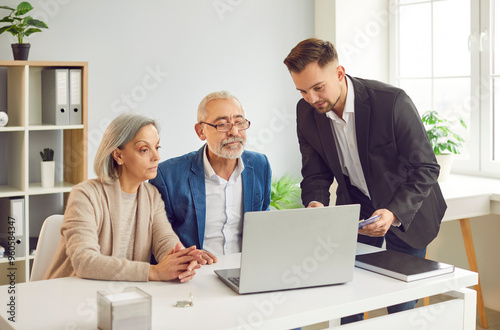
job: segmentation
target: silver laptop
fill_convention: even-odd
[[[273,211],[250,212],[244,213],[244,221],[241,260],[241,268],[237,269],[216,270],[215,272],[227,285],[240,294],[281,290],[337,284],[348,282],[352,280],[354,268],[360,205],[352,205]]]

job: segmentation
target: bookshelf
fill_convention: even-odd
[[[27,282],[30,276],[30,270],[34,257],[33,250],[43,222],[48,215],[64,213],[65,202],[69,193],[74,185],[87,179],[87,171],[88,77],[88,62],[33,61],[0,61],[0,111],[8,112],[9,120],[8,125],[0,128],[0,206],[3,199],[19,198],[24,199],[24,220],[21,225],[24,236],[20,242],[22,254],[16,254],[14,267],[6,257],[0,259],[0,285],[8,284],[9,279],[5,275],[10,267],[16,269],[16,283]],[[82,102],[81,106],[82,124],[76,125],[50,125],[42,122],[42,71],[49,68],[77,68],[82,70],[81,92]],[[55,181],[54,187],[44,189],[41,185],[41,158],[39,153],[45,146],[55,150],[54,160],[56,164]],[[1,221],[8,221],[7,217],[2,215]]]

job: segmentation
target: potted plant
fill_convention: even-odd
[[[41,186],[45,188],[54,187],[55,167],[55,163],[53,159],[54,155],[54,150],[50,148],[45,148],[40,154],[42,158],[41,165]]]
[[[0,22],[10,24],[0,27],[0,34],[9,31],[13,36],[17,37],[18,42],[11,45],[13,50],[14,60],[27,60],[30,47],[30,43],[24,43],[24,37],[27,37],[36,32],[41,32],[40,28],[48,28],[46,24],[40,20],[34,19],[30,16],[24,16],[33,9],[32,5],[27,2],[21,2],[16,9],[6,6],[0,6],[1,9],[11,10],[9,14],[0,20]]]
[[[436,110],[435,110],[425,112],[422,116],[422,120],[438,163],[441,167],[441,169],[438,181],[442,182],[448,178],[453,160],[454,154],[460,154],[465,139],[455,130],[460,127],[467,128],[466,124],[461,117],[454,121],[441,117]]]
[[[271,197],[270,208],[276,210],[298,208],[303,207],[301,201],[300,197],[301,191],[299,184],[299,180],[292,178],[290,175],[286,174],[279,178],[273,177],[271,183]]]

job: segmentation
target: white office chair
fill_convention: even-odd
[[[36,249],[34,262],[32,268],[30,281],[35,281],[42,280],[51,263],[57,249],[57,247],[61,238],[60,232],[60,228],[63,221],[63,215],[50,215],[44,222],[41,229]]]

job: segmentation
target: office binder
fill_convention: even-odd
[[[66,125],[70,124],[69,109],[69,89],[68,85],[69,81],[69,69],[46,69],[42,71],[42,122],[46,124],[61,125]]]
[[[82,124],[82,70],[80,69],[69,69],[69,120],[69,124],[74,125],[78,125]]]
[[[25,244],[26,246],[25,237],[26,237],[24,227],[25,217],[24,208],[25,210],[24,198],[0,198],[0,243],[5,249],[5,258],[12,254],[16,259],[20,257],[25,257]]]

